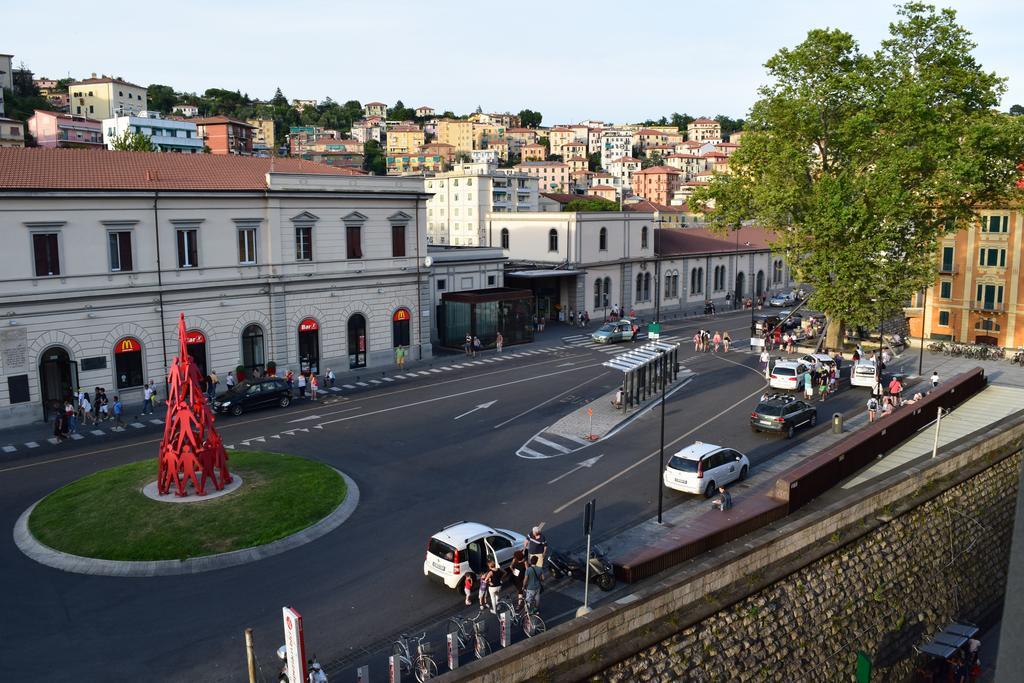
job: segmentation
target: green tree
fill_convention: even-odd
[[[283,94],[279,86],[275,91],[275,93],[271,100],[271,105],[276,107],[289,105],[287,98]]]
[[[518,114],[521,125],[528,128],[537,128],[541,125],[542,117],[542,113],[528,109],[523,109]]]
[[[588,170],[592,172],[598,171],[601,167],[601,152],[594,152],[588,156]]]
[[[1019,116],[1024,115],[1024,106],[1018,104],[1014,104],[1009,108],[1009,113],[1014,116]]]
[[[744,142],[730,160],[730,174],[719,176],[693,196],[689,206],[709,206],[708,219],[722,232],[752,220],[774,232],[774,247],[794,268],[797,278],[812,285],[811,305],[824,311],[829,319],[828,345],[838,346],[847,325],[867,325],[896,311],[920,288],[935,281],[934,255],[940,238],[973,222],[976,207],[1012,198],[1024,153],[1024,121],[994,111],[1005,88],[1005,80],[980,68],[972,55],[975,45],[952,12],[913,2],[898,7],[899,20],[889,26],[889,36],[873,54],[861,53],[852,35],[839,30],[812,30],[799,46],[782,49],[765,64],[772,83],[763,87],[746,123]]]
[[[390,109],[388,118],[391,120],[406,121],[415,119],[415,110],[405,106],[402,100],[398,100],[394,106]]]
[[[720,125],[723,136],[727,137],[727,136],[736,131],[742,130],[744,123],[745,123],[743,119],[733,119],[724,115],[719,115],[714,118]]]
[[[694,117],[686,114],[673,113],[671,117],[671,125],[674,125],[681,132],[686,132],[688,124],[694,120]]]
[[[123,134],[115,136],[111,139],[111,145],[113,150],[118,151],[132,151],[152,152],[157,151],[149,137],[140,132],[133,132],[129,130],[125,130]]]
[[[588,198],[574,199],[563,205],[562,211],[568,212],[573,211],[619,211],[619,207],[618,203],[599,197],[586,197]]]
[[[386,175],[387,171],[386,155],[384,151],[376,140],[370,140],[364,144],[364,157],[363,170],[370,172],[376,175]]]
[[[147,90],[147,107],[151,110],[158,111],[165,114],[170,113],[178,102],[178,97],[173,88],[169,86],[157,84],[150,84]]]

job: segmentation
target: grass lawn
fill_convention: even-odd
[[[195,503],[167,503],[150,500],[140,489],[157,478],[157,458],[104,470],[69,484],[44,498],[29,517],[29,529],[42,544],[73,555],[114,560],[169,560],[209,555],[266,544],[308,527],[329,514],[342,502],[347,494],[345,480],[327,465],[298,457],[270,453],[229,451],[229,468],[244,479],[240,489],[221,498]]]

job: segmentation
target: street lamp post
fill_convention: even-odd
[[[660,359],[662,392],[661,401],[660,449],[658,477],[658,518],[657,520],[659,525],[663,523],[663,483],[662,474],[664,470],[665,423],[665,411],[667,376],[667,355],[664,349],[659,349]]]
[[[922,376],[923,366],[923,354],[925,342],[925,336],[926,332],[925,325],[925,319],[927,312],[927,301],[928,287],[925,287],[922,305],[921,326],[921,334],[919,354],[919,365],[918,376]]]

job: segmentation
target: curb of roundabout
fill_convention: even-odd
[[[56,550],[41,543],[30,532],[28,522],[30,515],[42,499],[34,503],[20,515],[13,529],[13,539],[18,548],[27,556],[43,565],[69,572],[96,576],[147,577],[194,574],[247,564],[288,551],[314,541],[337,528],[349,518],[358,505],[360,494],[357,484],[344,473],[334,469],[344,480],[347,487],[347,496],[330,514],[302,530],[267,544],[223,553],[181,560],[131,561],[105,560],[74,555]]]

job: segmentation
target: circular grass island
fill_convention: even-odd
[[[333,513],[345,500],[348,493],[345,477],[328,465],[298,457],[266,452],[230,451],[229,467],[245,481],[242,487],[227,495],[193,504],[171,505],[145,497],[141,489],[157,477],[157,460],[150,459],[101,471],[66,485],[38,502],[28,519],[28,529],[38,542],[63,553],[86,558],[120,561],[186,560],[265,545],[299,532]]]

